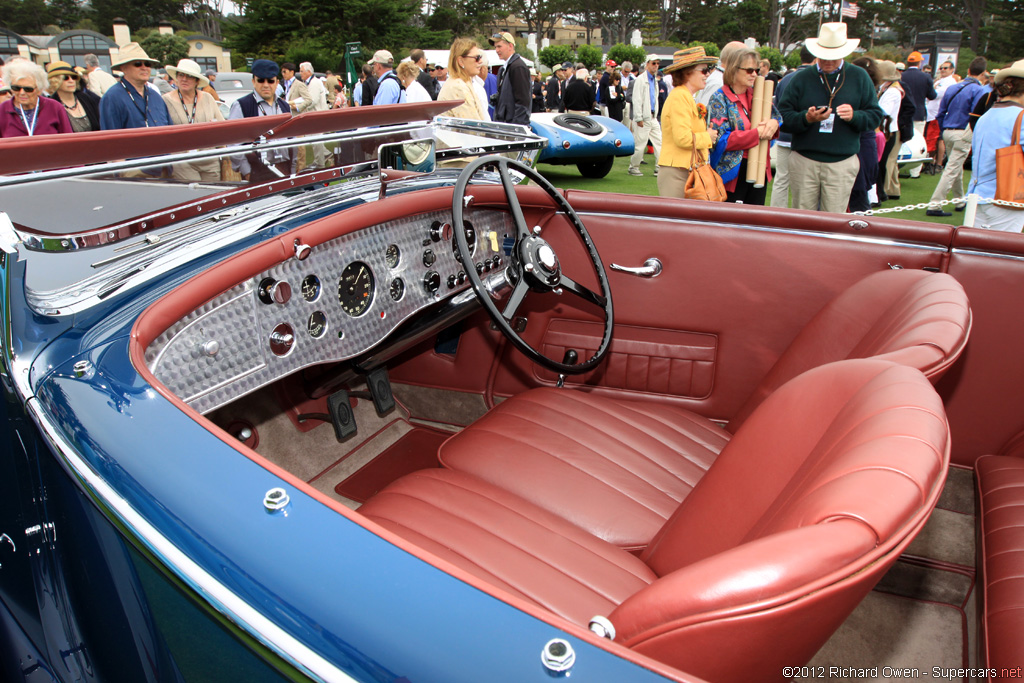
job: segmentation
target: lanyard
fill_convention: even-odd
[[[184,112],[187,119],[187,124],[194,124],[198,99],[198,91],[194,94],[194,98],[191,115],[189,114],[182,95],[180,91],[177,92]]]
[[[828,106],[831,110],[833,100],[836,94],[841,88],[845,81],[845,71],[841,69],[839,74],[837,77],[835,86],[829,87],[826,76],[823,72],[819,72],[820,79],[829,94],[829,99]]]
[[[26,130],[28,135],[29,136],[33,136],[38,114],[40,108],[40,104],[37,100],[37,105],[33,110],[31,125],[27,117],[26,117],[24,109],[19,104],[18,108]]]
[[[747,118],[748,124],[752,123],[750,112],[743,102],[740,95],[736,95],[736,93],[732,90],[731,86],[726,86],[737,98],[735,102],[738,107],[743,113]]]
[[[269,116],[270,112],[274,112],[275,105],[267,105],[265,100],[259,97],[254,93],[252,94],[258,105],[257,110],[257,116]],[[268,111],[267,107],[269,107],[269,111]]]
[[[122,79],[121,84],[131,99],[132,103],[142,116],[146,127],[149,127],[148,118],[148,86],[144,85],[142,99],[143,104],[141,109],[132,92],[132,88],[128,87]]]

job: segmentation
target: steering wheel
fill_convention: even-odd
[[[613,307],[607,275],[592,239],[579,217],[563,196],[541,175],[525,164],[500,156],[480,157],[464,168],[455,185],[452,208],[455,245],[466,267],[465,272],[477,296],[497,327],[513,345],[533,361],[559,374],[578,374],[592,370],[602,361],[610,346],[613,326]],[[512,323],[521,304],[530,290],[538,292],[569,292],[601,308],[603,312],[603,333],[599,348],[591,357],[573,365],[548,357],[526,342],[513,327]],[[508,260],[505,275],[512,287],[511,294],[500,309],[473,266],[465,228],[464,214],[466,191],[472,177],[482,168],[490,166],[497,169],[509,205],[515,230],[514,243],[504,245]],[[529,228],[515,191],[515,182],[509,173],[511,169],[523,174],[546,191],[557,207],[566,215],[586,250],[598,278],[599,293],[583,286],[562,272],[557,255],[549,243],[541,237],[541,227]]]

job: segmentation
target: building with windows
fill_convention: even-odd
[[[129,28],[124,21],[115,19],[113,39],[90,30],[73,30],[50,36],[21,35],[0,27],[0,56],[5,62],[11,58],[20,56],[44,66],[50,62],[63,60],[74,66],[84,66],[84,56],[91,53],[96,55],[102,68],[109,72],[113,57],[118,53],[119,47],[132,41]],[[189,57],[198,63],[203,70],[212,69],[216,71],[231,71],[230,51],[223,48],[219,41],[201,34],[187,34],[186,38],[190,46]],[[157,29],[162,33],[174,33],[173,27],[167,23],[161,23]]]
[[[590,38],[588,42],[588,31],[586,27],[568,22],[560,18],[555,24],[553,29],[542,36],[537,35],[537,45],[541,48],[553,45],[570,45],[575,49],[581,45],[590,43],[599,47],[602,43],[602,32],[600,28],[590,29]],[[508,32],[515,36],[524,40],[528,40],[529,30],[525,21],[511,14],[502,22],[497,23],[492,26],[492,32]]]

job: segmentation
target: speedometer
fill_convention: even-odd
[[[372,302],[374,293],[374,280],[372,272],[367,264],[360,262],[353,262],[344,269],[339,280],[338,289],[338,298],[343,311],[353,317],[357,317],[366,312]]]

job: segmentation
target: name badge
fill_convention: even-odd
[[[832,113],[828,118],[824,120],[819,123],[819,132],[825,134],[832,133],[834,126],[836,114]]]

